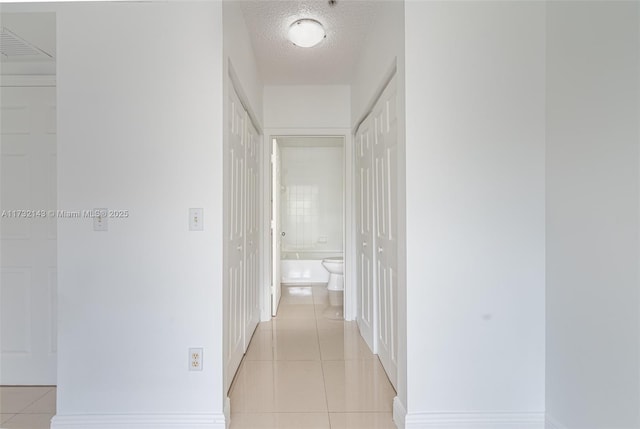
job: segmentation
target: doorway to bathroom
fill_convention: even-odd
[[[348,232],[350,228],[347,219],[350,214],[347,193],[351,172],[346,162],[347,154],[347,137],[343,135],[278,135],[270,137],[271,149],[271,249],[272,256],[271,273],[271,310],[274,317],[277,312],[283,285],[308,285],[329,284],[334,291],[348,290],[350,281],[344,281],[350,273],[344,268],[348,263]],[[341,305],[346,308],[345,302],[350,301],[346,291]]]

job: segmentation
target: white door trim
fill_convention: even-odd
[[[350,128],[265,128],[263,133],[264,147],[270,147],[271,138],[275,136],[338,136],[344,138],[344,162],[345,182],[344,207],[345,211],[344,218],[345,228],[344,233],[345,241],[344,245],[345,273],[344,316],[345,320],[355,320],[357,303],[355,269],[355,231],[353,227],[354,222],[353,179],[353,140]],[[270,286],[271,268],[270,264],[264,264],[263,278],[264,282],[262,302],[270,302]],[[270,156],[265,156],[263,160],[263,183],[266,182],[264,195],[271,195],[270,174]],[[269,233],[270,229],[266,226],[269,222],[268,216],[262,216],[265,223],[263,230],[263,242],[270,243]],[[270,321],[270,308],[263,306],[262,311],[262,321]],[[269,198],[264,198],[263,203],[264,213],[270,213]],[[263,252],[264,261],[271,261],[271,252],[269,247],[267,255]]]
[[[272,273],[271,280],[271,316],[276,316],[280,301],[282,288],[281,283],[281,272],[280,268],[281,258],[281,240],[280,192],[278,191],[281,181],[281,167],[280,148],[276,137],[272,137],[271,165],[272,176],[271,181],[271,209],[270,225],[272,250],[271,259],[271,268]]]

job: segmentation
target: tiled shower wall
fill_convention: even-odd
[[[334,253],[343,251],[343,147],[281,147],[282,170],[281,209],[282,231],[286,233],[282,240],[282,252],[304,252],[308,251]]]

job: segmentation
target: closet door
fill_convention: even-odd
[[[260,318],[259,295],[259,213],[259,156],[258,152],[259,136],[247,115],[245,120],[246,126],[246,201],[244,218],[245,222],[246,247],[245,258],[245,281],[246,293],[244,329],[244,350],[245,352]]]
[[[228,262],[227,269],[228,286],[227,303],[228,324],[227,329],[227,367],[225,373],[225,386],[227,390],[245,352],[245,284],[244,280],[245,272],[244,258],[245,234],[244,222],[245,206],[245,149],[246,115],[237,95],[231,87],[228,105],[230,111],[229,137],[227,157],[228,175],[226,179],[229,186],[228,222],[227,251]]]
[[[29,218],[8,214],[0,219],[0,234],[2,250],[0,257],[0,385],[43,385],[56,384],[57,326],[57,293],[56,218],[40,213]],[[2,87],[0,91],[0,181],[2,210],[52,210],[56,208],[56,87]]]
[[[373,132],[371,115],[361,125],[355,138],[356,206],[356,266],[358,283],[357,288],[357,321],[361,334],[373,352],[376,353],[376,326],[375,319],[376,299],[374,275],[374,251],[375,247],[374,238],[374,188],[373,165]]]
[[[398,179],[397,164],[398,160],[397,137],[398,132],[396,111],[397,103],[395,77],[388,85],[373,110],[374,124],[374,150],[375,202],[376,279],[377,305],[377,351],[380,360],[392,384],[397,388],[397,240],[397,189]]]

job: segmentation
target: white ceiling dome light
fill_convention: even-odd
[[[326,36],[324,28],[320,22],[312,19],[300,19],[291,24],[288,34],[289,39],[297,46],[306,48],[315,46],[323,40]]]

